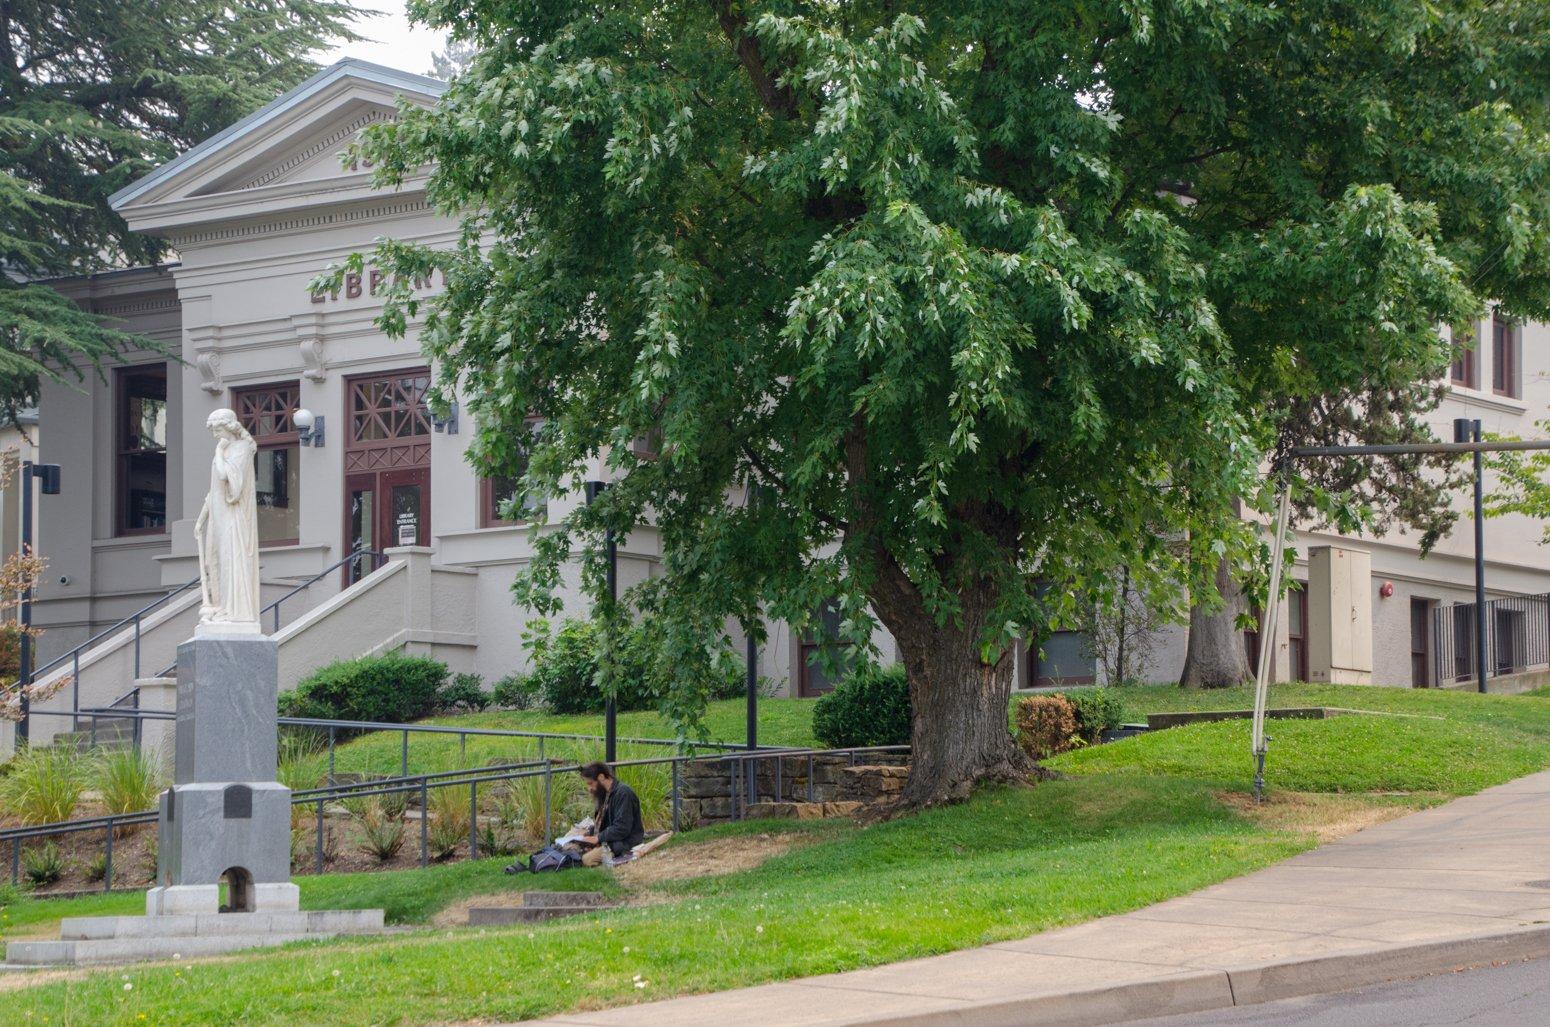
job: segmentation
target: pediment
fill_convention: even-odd
[[[288,207],[345,199],[354,193],[370,193],[369,171],[343,167],[339,155],[369,125],[395,117],[399,99],[430,105],[445,86],[440,81],[347,59],[331,66],[246,118],[181,155],[112,197],[112,205],[138,230],[157,231],[233,217],[249,217]]]
[[[359,172],[344,167],[341,161],[342,152],[370,125],[393,118],[394,108],[368,102],[348,103],[317,123],[305,124],[291,137],[266,148],[221,177],[192,191],[190,195],[211,195],[299,182],[317,182],[344,177]]]

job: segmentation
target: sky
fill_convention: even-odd
[[[377,17],[363,17],[356,22],[355,30],[367,39],[352,43],[343,43],[318,55],[319,62],[326,65],[347,57],[355,57],[401,70],[425,75],[431,68],[431,54],[443,48],[445,41],[445,32],[410,24],[404,10],[403,0],[363,0],[362,8],[381,12]]]

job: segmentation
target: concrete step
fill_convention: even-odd
[[[65,918],[61,923],[61,938],[56,941],[19,941],[6,944],[7,966],[80,965],[120,963],[173,958],[187,959],[255,947],[267,947],[305,939],[323,939],[343,935],[373,934],[385,931],[382,909],[257,913]]]
[[[473,907],[469,909],[468,925],[473,926],[495,926],[537,922],[599,912],[616,907],[610,905],[550,906]]]
[[[380,909],[284,912],[232,913],[150,916],[68,917],[61,921],[60,936],[63,941],[144,938],[174,938],[257,935],[270,933],[289,934],[379,933],[384,927],[384,912]]]
[[[523,904],[527,907],[604,907],[617,904],[609,901],[602,892],[561,891],[540,891],[524,891],[523,896]]]
[[[8,943],[6,947],[6,964],[14,966],[89,965],[111,964],[175,958],[186,959],[258,947],[269,947],[307,939],[324,939],[334,936],[328,933],[278,933],[274,934],[222,935],[191,937],[129,937],[89,940],[22,941]]]

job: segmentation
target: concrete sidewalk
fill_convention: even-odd
[[[1550,771],[1360,832],[1262,871],[1142,910],[1016,941],[863,970],[595,1012],[560,1016],[542,1023],[556,1025],[778,1025],[1098,1024],[1269,1001],[1496,962],[1550,956]]]

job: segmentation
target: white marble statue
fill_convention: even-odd
[[[259,633],[260,597],[258,566],[258,540],[254,472],[256,445],[231,409],[215,409],[206,424],[218,441],[211,468],[210,489],[195,525],[202,593],[200,627],[221,632]]]

